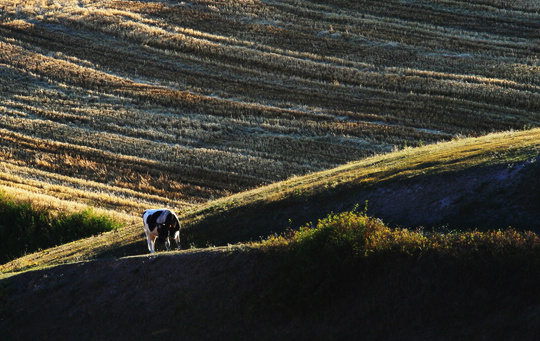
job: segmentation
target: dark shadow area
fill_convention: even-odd
[[[250,240],[259,240],[273,233],[281,233],[290,227],[295,228],[325,217],[330,212],[338,212],[351,210],[357,205],[363,208],[365,201],[368,200],[368,215],[379,218],[391,226],[415,229],[421,226],[425,228],[465,230],[469,229],[490,230],[504,229],[510,227],[520,230],[531,230],[540,233],[540,161],[532,160],[514,164],[501,164],[470,168],[462,171],[435,174],[387,182],[382,181],[374,185],[345,185],[319,195],[300,196],[286,198],[281,201],[231,209],[214,215],[197,224],[190,225],[181,230],[183,243],[200,247],[211,245],[222,245]]]

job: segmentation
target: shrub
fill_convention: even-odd
[[[296,258],[307,260],[312,259],[328,259],[332,262],[336,261],[340,262],[353,260],[377,251],[388,250],[386,251],[397,250],[411,252],[424,247],[427,239],[421,233],[398,229],[394,230],[387,227],[381,220],[367,216],[365,212],[353,211],[335,214],[331,212],[326,218],[322,219],[314,226],[310,223],[296,231],[290,230],[281,236],[273,236],[262,242],[261,247],[266,250],[280,250],[287,249],[287,253]]]
[[[28,202],[18,202],[0,193],[0,263],[4,263],[27,253],[79,239],[115,229],[122,225],[107,216],[96,214],[91,207],[79,213],[68,214],[62,213],[56,215],[46,208],[37,207]]]
[[[335,261],[355,258],[363,254],[365,248],[368,229],[371,225],[368,217],[354,212],[346,212],[338,214],[330,214],[324,219],[320,219],[316,227],[304,226],[300,230],[293,234],[292,239],[294,243],[295,253],[297,257],[308,258],[315,257]]]
[[[435,232],[424,232],[421,228],[415,231],[401,228],[392,229],[386,226],[381,220],[367,216],[365,212],[358,213],[354,211],[335,214],[331,213],[324,219],[319,220],[316,226],[308,224],[295,231],[290,230],[281,236],[273,236],[262,242],[261,247],[265,250],[286,250],[283,253],[305,261],[327,259],[331,262],[349,260],[378,253],[390,253],[408,255],[418,255],[429,252],[436,252],[442,255],[450,255],[456,257],[467,257],[481,254],[485,256],[502,256],[519,253],[534,252],[538,251],[540,247],[540,237],[532,231],[517,231],[513,229],[490,231],[454,231],[449,233]]]
[[[268,289],[269,298],[274,296],[276,305],[301,298],[306,305],[314,295],[324,294],[327,288],[338,282],[352,270],[351,266],[366,253],[366,246],[370,235],[384,226],[380,220],[367,217],[364,213],[359,213],[352,211],[336,214],[330,213],[326,218],[322,219],[314,226],[310,223],[295,231],[291,230],[279,236],[275,235],[263,241],[259,246],[267,254],[275,258],[278,268],[277,273]]]
[[[331,308],[333,299],[341,294],[335,288],[343,288],[350,284],[349,290],[362,290],[355,287],[355,283],[365,283],[370,281],[369,276],[375,276],[376,269],[391,268],[399,276],[396,269],[416,269],[430,275],[439,271],[440,264],[448,264],[453,266],[452,270],[458,277],[465,273],[484,271],[497,264],[511,270],[515,265],[520,267],[524,264],[532,264],[540,259],[540,239],[535,233],[528,231],[522,232],[511,229],[492,231],[427,232],[421,229],[411,230],[387,227],[381,220],[367,216],[365,211],[360,213],[352,211],[336,214],[330,214],[315,225],[308,224],[295,231],[291,230],[280,236],[275,235],[260,243],[259,247],[271,260],[275,267],[271,269],[265,268],[262,274],[266,286],[261,295],[261,300],[253,303],[257,306],[278,308],[281,313],[290,313],[291,317],[304,311],[323,306]]]

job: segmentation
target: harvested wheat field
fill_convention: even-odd
[[[489,132],[540,126],[540,3],[533,1],[500,1],[496,0],[417,2],[391,1],[212,1],[105,1],[101,0],[1,1],[0,11],[0,184],[9,188],[127,212],[140,212],[141,207],[163,205],[182,211],[209,200],[284,179],[326,169],[374,154],[451,139],[455,136],[478,136]]]

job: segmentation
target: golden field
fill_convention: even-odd
[[[288,178],[332,168],[341,164],[409,146],[425,145],[459,136],[476,136],[495,131],[536,127],[540,124],[539,5],[536,1],[509,2],[490,0],[405,3],[401,1],[129,1],[0,1],[0,179],[3,187],[22,196],[51,196],[48,205],[61,208],[78,202],[138,215],[145,206],[168,206],[182,212],[204,202]]]

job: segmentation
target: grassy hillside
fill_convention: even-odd
[[[539,6],[531,0],[514,5],[493,1],[404,4],[400,2],[230,2],[42,1],[0,2],[0,186],[8,195],[52,210],[78,212],[90,205],[122,221],[128,228],[77,244],[78,252],[71,252],[72,244],[19,259],[6,268],[15,269],[110,255],[132,255],[146,252],[140,228],[140,213],[149,206],[168,206],[184,214],[184,247],[227,244],[257,238],[322,217],[329,211],[347,210],[368,200],[370,213],[404,227],[433,226],[496,228],[510,226],[538,229],[535,217],[536,179],[537,130],[472,140],[458,138],[512,128],[535,127],[540,124],[538,48]],[[408,147],[457,138],[453,145],[434,145],[420,151]],[[245,189],[287,178],[292,180],[243,193]],[[405,148],[402,152],[386,157],[381,154]],[[301,174],[329,170],[304,178]],[[362,161],[333,169],[354,159]],[[501,200],[500,189],[509,190]]]
[[[0,191],[31,206],[62,215],[93,208],[124,223],[123,228],[36,252],[0,265],[0,334],[3,339],[169,339],[177,337],[199,339],[416,339],[534,339],[539,337],[540,243],[537,234],[521,230],[540,231],[540,76],[539,55],[540,5],[534,0],[362,1],[334,0],[288,1],[163,1],[43,0],[0,1]],[[183,226],[181,233],[184,251],[148,256],[140,216],[144,208],[166,205],[179,212]],[[351,210],[365,205],[371,218]],[[299,233],[277,234],[303,226]]]
[[[348,212],[321,219],[314,228],[305,228],[284,237],[270,239],[261,244],[162,254],[155,257],[140,256],[64,265],[38,271],[26,272],[0,281],[0,330],[5,339],[28,339],[37,335],[44,340],[73,339],[174,339],[179,337],[202,340],[341,339],[419,339],[535,339],[540,335],[538,307],[540,294],[539,278],[540,240],[536,234],[512,231],[483,233],[478,232],[424,235],[421,231],[391,230],[380,221],[356,212]]]
[[[540,128],[531,130],[491,134],[477,138],[462,139],[371,157],[329,170],[295,178],[216,200],[184,212],[180,217],[182,223],[181,240],[184,248],[220,245],[255,240],[318,220],[331,212],[347,211],[368,201],[368,213],[394,225],[415,229],[423,225],[428,231],[431,227],[453,229],[475,228],[495,230],[511,226],[520,230],[540,230],[540,161]],[[147,253],[140,217],[124,217],[127,227],[84,240],[31,254],[0,266],[0,270],[7,272],[89,259],[135,255]]]
[[[203,202],[298,175],[322,170],[397,148],[447,140],[458,134],[475,136],[494,131],[540,126],[539,5],[536,1],[507,2],[494,0],[421,2],[383,1],[195,1],[191,2],[58,0],[54,1],[0,1],[0,184],[31,192],[138,214],[146,206],[169,206],[181,211]]]
[[[540,129],[525,131],[491,134],[478,138],[463,139],[417,148],[410,148],[394,153],[367,158],[329,170],[300,177],[214,201],[187,212],[183,217],[186,228],[184,240],[203,247],[207,243],[220,245],[264,236],[322,218],[329,212],[347,211],[359,204],[362,208],[367,199],[369,213],[395,225],[416,229],[420,226],[452,229],[497,229],[511,227],[540,231],[539,219],[540,205]]]

